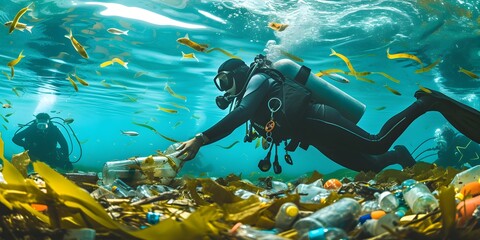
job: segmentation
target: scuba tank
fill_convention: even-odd
[[[333,85],[327,82],[323,79],[311,73],[309,69],[296,63],[289,59],[282,59],[272,64],[272,68],[277,70],[283,74],[287,78],[296,80],[300,84],[305,86],[312,93],[312,97],[314,102],[328,105],[336,109],[345,117],[355,123],[358,123],[365,111],[366,105],[357,100]]]

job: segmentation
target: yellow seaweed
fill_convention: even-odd
[[[439,193],[439,202],[442,218],[442,229],[445,239],[447,239],[450,233],[455,226],[456,210],[455,196],[455,192],[454,187],[450,185],[449,187],[441,186]]]

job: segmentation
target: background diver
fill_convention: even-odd
[[[222,119],[204,132],[196,134],[192,139],[182,142],[178,149],[178,156],[186,154],[185,160],[190,160],[194,158],[201,146],[213,143],[227,136],[242,124],[250,120],[252,126],[262,137],[267,138],[271,144],[267,157],[259,162],[259,168],[263,171],[268,171],[270,167],[270,155],[273,145],[278,146],[282,141],[291,140],[285,149],[294,150],[298,143],[305,149],[311,144],[330,159],[343,166],[356,171],[371,171],[378,172],[391,164],[400,164],[403,168],[410,166],[416,163],[406,148],[401,145],[395,146],[393,151],[388,151],[391,146],[413,121],[428,111],[438,111],[457,129],[475,141],[480,143],[480,112],[433,90],[429,93],[420,90],[415,93],[417,100],[405,109],[392,117],[385,123],[377,134],[370,134],[355,124],[357,123],[347,118],[348,111],[340,112],[341,107],[333,107],[326,104],[311,102],[302,105],[288,100],[279,103],[286,108],[292,107],[301,109],[305,105],[304,112],[300,112],[295,116],[282,117],[279,110],[280,106],[270,106],[272,101],[275,97],[282,98],[278,93],[282,91],[282,84],[270,75],[256,69],[263,68],[258,64],[265,64],[265,60],[259,59],[258,55],[256,61],[249,67],[240,59],[229,59],[218,68],[218,74],[214,79],[214,83],[220,91],[224,91],[226,95],[217,97],[217,105],[224,110],[227,104],[231,104],[232,110]],[[295,81],[305,81],[302,77],[312,81],[319,78],[308,71],[304,73],[286,73],[296,75]],[[278,162],[277,149],[275,150],[274,172],[280,174],[281,168]],[[288,164],[292,163],[287,151],[285,159]],[[279,60],[286,65],[291,65],[292,61]],[[273,125],[273,131],[266,130]],[[296,106],[289,106],[289,104],[299,104]],[[302,65],[302,69],[310,70]]]
[[[418,154],[415,158],[418,161],[436,155],[437,159],[433,163],[444,168],[450,166],[459,169],[466,167],[472,167],[480,164],[480,145],[464,135],[454,131],[450,126],[445,125],[441,128],[436,129],[434,137],[429,138],[420,144],[412,153],[412,154],[422,145],[430,140],[434,140],[435,146],[424,150]],[[426,155],[422,154],[433,151],[437,151],[438,152]]]
[[[35,116],[35,119],[24,125],[25,129],[20,128],[15,134],[12,139],[14,143],[28,151],[28,155],[32,161],[42,161],[54,168],[59,168],[68,171],[73,170],[73,166],[69,159],[69,147],[64,136],[57,126],[53,123],[51,117],[46,113],[40,113]],[[57,143],[61,147],[57,148]]]

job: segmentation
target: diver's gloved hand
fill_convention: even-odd
[[[185,153],[186,157],[182,159],[185,161],[187,161],[191,160],[195,157],[203,143],[197,138],[193,138],[185,142],[180,143],[182,144],[175,150],[179,151],[176,156],[176,157],[181,158]]]

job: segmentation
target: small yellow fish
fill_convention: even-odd
[[[197,51],[201,52],[205,52],[208,47],[208,45],[206,44],[199,44],[189,39],[189,37],[187,33],[184,38],[178,38],[176,41],[181,44],[185,45]]]
[[[169,86],[170,85],[166,84],[164,89],[168,92],[169,92],[170,96],[171,94],[172,96],[180,99],[186,101],[186,97],[178,94],[173,91]]]
[[[9,34],[10,34],[16,29],[17,25],[19,21],[19,20],[23,14],[24,14],[29,10],[33,10],[29,8],[33,3],[33,2],[26,7],[21,9],[15,16],[11,24],[10,23]]]
[[[175,125],[171,128],[175,128],[174,129],[183,123],[183,121],[179,121],[175,123]]]
[[[115,35],[128,35],[129,30],[122,30],[115,28],[111,28],[107,29],[108,32]]]
[[[356,72],[354,68],[353,67],[353,66],[350,61],[347,57],[341,54],[336,52],[332,49],[331,48],[332,54],[331,52],[330,56],[336,56],[343,60],[352,74],[354,74],[356,77]]]
[[[415,73],[424,73],[429,71],[439,63],[440,63],[441,59],[442,58],[437,59],[436,61],[425,67],[415,70]]]
[[[276,31],[280,31],[280,32],[284,30],[289,26],[288,24],[284,24],[273,22],[269,22],[268,25],[268,27]]]
[[[192,114],[191,118],[193,118],[199,120],[200,118],[200,116],[196,114]]]
[[[113,61],[109,60],[107,61],[106,61],[100,64],[100,67],[103,68],[113,64]]]
[[[137,78],[147,73],[145,72],[140,72],[142,71],[138,72],[134,75],[134,78]]]
[[[400,83],[400,80],[394,78],[387,74],[383,72],[370,72],[373,74],[379,74],[396,83]]]
[[[21,92],[24,93],[22,88],[12,87],[12,91],[19,97],[20,97],[19,91],[23,91]]]
[[[25,57],[22,53],[23,53],[23,50],[22,50],[17,58],[7,63],[7,67],[8,65],[11,69],[11,78],[15,77],[14,76],[14,66],[18,64],[21,60],[21,59]]]
[[[159,106],[157,106],[157,110],[158,110],[168,113],[174,114],[178,113],[178,111],[173,109],[164,108]]]
[[[417,84],[420,90],[424,91],[425,92],[430,94],[431,92],[432,94],[432,91],[422,86],[418,83]]]
[[[117,63],[121,65],[125,68],[128,69],[128,62],[124,62],[124,61],[118,58],[113,58],[111,61],[115,63]]]
[[[340,69],[328,69],[326,70],[322,70],[314,74],[317,75],[315,76],[322,77],[324,75],[332,73],[344,73],[346,72]]]
[[[301,58],[285,51],[281,50],[280,49],[281,54],[297,62],[303,62],[305,61]]]
[[[1,106],[4,108],[11,108],[11,104],[7,103],[6,103]]]
[[[182,105],[180,105],[174,102],[171,102],[169,103],[175,107],[186,110],[186,111],[190,112],[189,108],[186,107]]]
[[[461,72],[465,74],[474,79],[479,79],[480,77],[474,73],[461,67],[459,67],[459,71],[457,72]]]
[[[198,63],[199,61],[196,57],[194,53],[189,53],[187,54],[182,51],[181,54],[182,52],[182,56],[181,60],[189,58],[187,59],[195,59]]]
[[[11,80],[11,76],[7,73],[3,71],[2,70],[2,74],[6,76],[8,80]]]
[[[111,88],[111,85],[107,83],[106,82],[105,78],[104,80],[101,80],[100,83],[101,84],[105,87],[107,88]]]
[[[325,71],[321,71],[315,74],[315,75],[319,77],[323,77],[328,78],[335,81],[342,83],[349,83],[350,81],[346,78],[340,75],[333,73],[328,73]],[[343,72],[345,71],[341,70],[339,71]]]
[[[260,138],[257,138],[255,146],[255,150],[256,149],[260,146],[261,142]]]
[[[64,119],[64,121],[65,124],[70,124],[74,122],[74,119],[72,118],[68,118]]]
[[[68,73],[66,78],[71,84],[74,88],[77,93],[78,91],[78,87],[77,85],[74,81],[70,76]]]
[[[22,31],[26,30],[31,33],[33,32],[31,31],[34,26],[27,26],[27,25],[23,23],[17,22],[16,27],[15,25],[15,29],[24,32]],[[6,21],[4,25],[8,27],[12,25],[13,21]]]
[[[384,87],[391,92],[396,95],[400,96],[401,94],[401,93],[394,89],[390,87],[386,84],[385,83]]]
[[[416,56],[412,54],[406,53],[402,53],[390,54],[389,52],[389,48],[387,48],[387,55],[388,59],[395,59],[404,58],[411,59],[417,62],[423,66],[423,64],[421,60]]]
[[[362,77],[357,77],[358,80],[363,81],[365,82],[374,84],[376,82],[374,81],[373,80]]]
[[[219,51],[227,56],[231,58],[241,59],[240,57],[236,56],[225,50],[224,49],[215,47],[216,48],[212,48],[206,51],[206,53],[209,53],[213,51]]]
[[[79,83],[83,85],[84,86],[89,86],[89,83],[84,80],[77,75],[75,71],[75,73],[73,75]]]
[[[87,59],[89,58],[87,53],[85,49],[73,36],[72,30],[70,28],[70,33],[69,35],[65,35],[66,38],[70,39],[71,42],[74,48],[83,58]]]
[[[378,111],[386,109],[386,107],[385,106],[381,106],[374,109],[377,110],[378,110]]]

